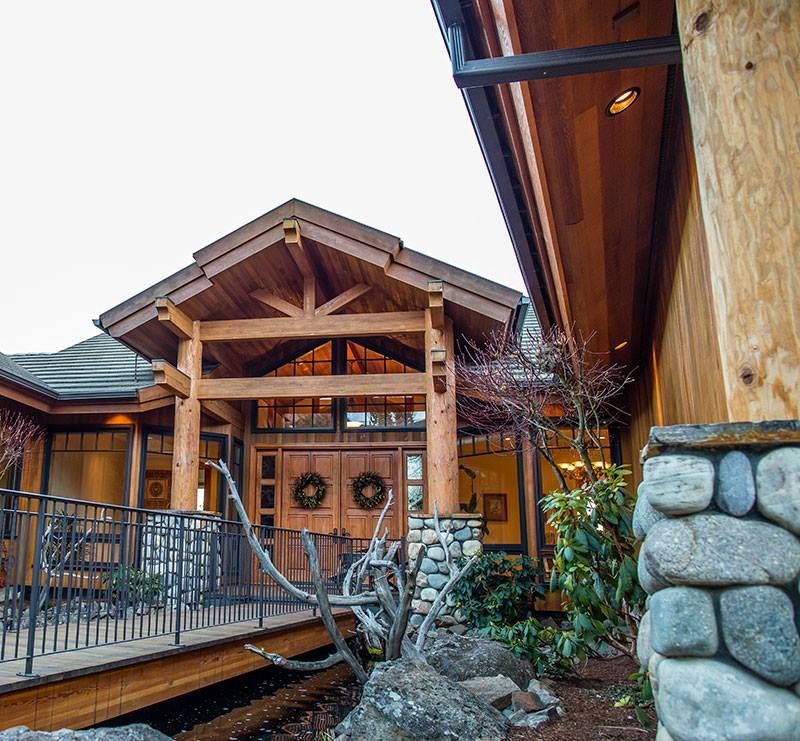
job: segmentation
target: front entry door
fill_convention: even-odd
[[[281,489],[280,521],[283,527],[295,530],[306,528],[311,532],[330,533],[336,528],[340,528],[339,517],[340,500],[339,491],[340,482],[339,451],[294,451],[284,450],[283,455],[283,479]],[[294,478],[308,472],[316,472],[322,476],[326,484],[326,493],[319,507],[311,510],[299,505],[292,495],[292,489]]]
[[[349,536],[359,538],[371,538],[385,502],[372,509],[364,509],[357,504],[352,496],[351,483],[353,478],[367,471],[378,473],[385,481],[387,488],[394,492],[394,500],[384,522],[384,527],[388,527],[390,538],[400,538],[400,518],[397,514],[401,505],[399,498],[401,494],[396,484],[399,476],[399,460],[397,451],[365,450],[367,451],[341,451],[341,496],[340,521]]]

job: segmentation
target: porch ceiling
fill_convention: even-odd
[[[477,337],[486,332],[511,326],[521,294],[403,247],[402,240],[294,199],[194,254],[194,264],[101,315],[99,322],[107,332],[150,359],[160,357],[175,363],[176,337],[157,320],[153,299],[166,295],[193,320],[216,320],[279,317],[284,315],[250,295],[261,288],[298,307],[303,306],[303,276],[285,245],[282,219],[295,217],[300,225],[303,243],[316,275],[316,302],[318,306],[358,284],[367,284],[371,289],[338,312],[344,314],[420,310],[428,306],[427,282],[443,279],[446,310],[453,319],[457,336]],[[270,358],[301,350],[307,344],[300,340],[209,342],[204,348],[204,358],[224,365],[227,370],[241,376],[257,370]],[[380,339],[382,346],[402,357],[422,359],[423,337],[411,335],[399,335]]]

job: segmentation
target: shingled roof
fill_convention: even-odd
[[[57,399],[113,398],[134,397],[139,389],[153,384],[153,375],[149,362],[110,336],[102,333],[55,353],[16,354],[9,356],[0,356],[0,373],[6,368],[12,380],[37,384],[37,389]]]

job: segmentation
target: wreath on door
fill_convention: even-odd
[[[326,484],[324,479],[318,472],[306,472],[296,477],[293,482],[292,487],[292,493],[293,497],[298,504],[304,508],[313,509],[318,508],[326,492]],[[308,486],[313,486],[313,493],[308,492]]]
[[[358,505],[364,509],[370,510],[376,507],[384,501],[386,497],[386,485],[384,479],[378,474],[372,471],[368,471],[360,474],[352,479],[351,486],[354,499]],[[368,497],[364,490],[372,489],[372,495]]]

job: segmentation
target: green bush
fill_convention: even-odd
[[[646,595],[638,582],[636,561],[637,541],[632,530],[631,519],[633,500],[625,488],[625,477],[631,472],[623,466],[610,466],[593,485],[588,484],[568,492],[555,491],[544,499],[543,510],[549,514],[548,523],[556,529],[558,535],[550,584],[551,590],[560,590],[564,600],[563,604],[572,628],[557,638],[555,648],[566,656],[575,655],[582,658],[606,642],[631,657],[635,656],[635,638]]]
[[[117,567],[106,578],[112,601],[116,604],[152,606],[161,602],[164,591],[159,575],[152,575],[140,569],[132,567]]]
[[[454,588],[452,593],[457,607],[462,611],[468,623],[476,627],[510,625],[529,615],[534,608],[534,601],[545,594],[540,582],[541,575],[535,560],[527,556],[510,557],[502,552],[484,552]]]

